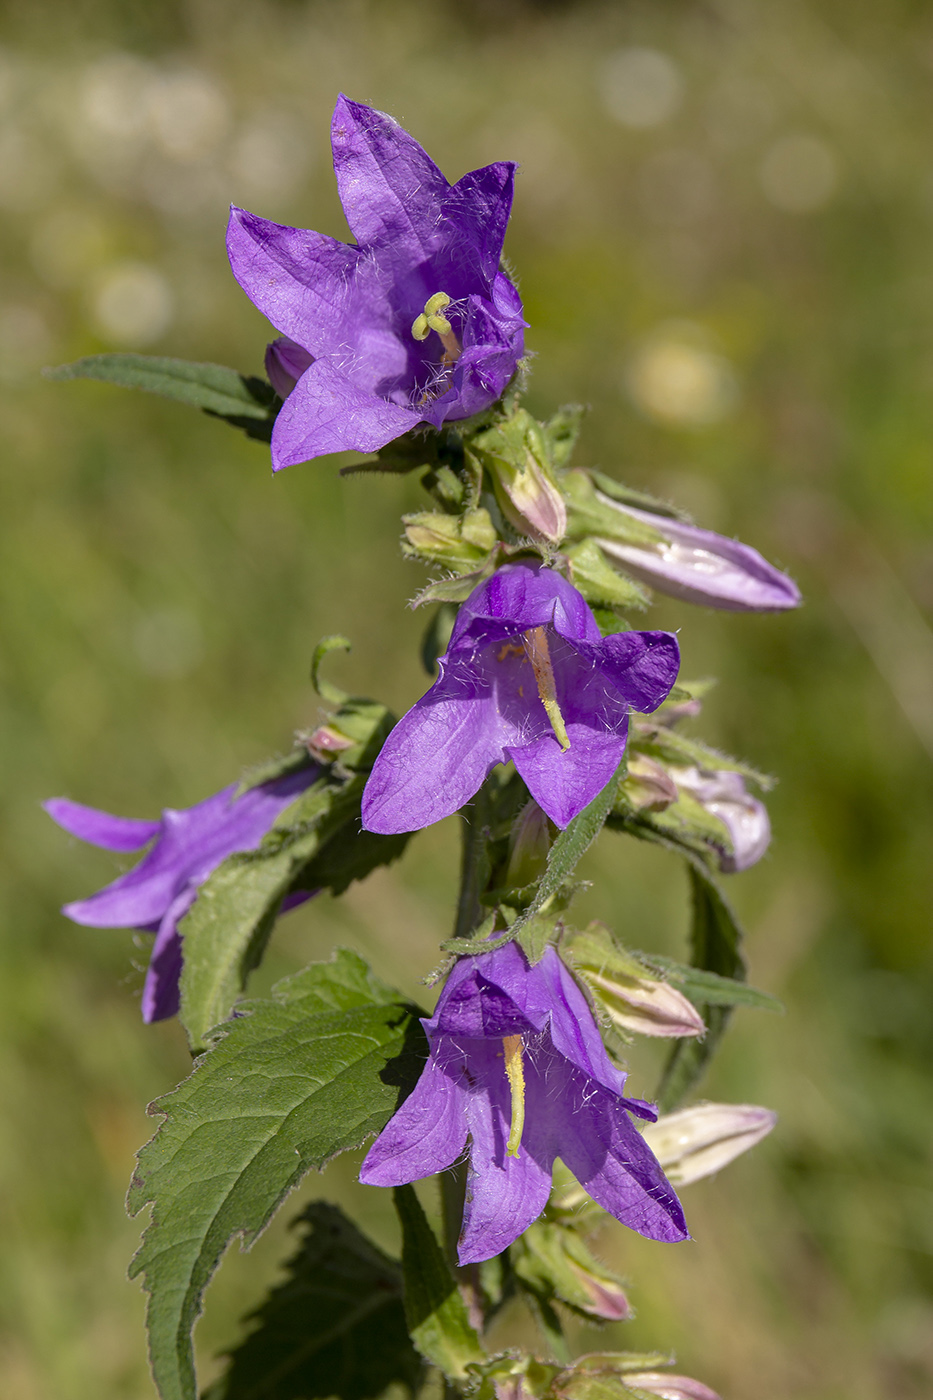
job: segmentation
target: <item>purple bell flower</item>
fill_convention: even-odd
[[[42,805],[57,824],[77,837],[110,851],[133,852],[156,840],[139,864],[90,898],[65,905],[62,912],[78,924],[96,927],[129,927],[156,934],[142,995],[142,1019],[148,1023],[172,1017],[178,1010],[183,945],[177,926],[196,898],[198,889],[229,854],[255,849],[283,811],[319,776],[319,770],[313,766],[250,789],[238,796],[236,783],[187,810],[166,809],[158,822],[117,817],[62,798],[51,799]],[[292,908],[311,895],[303,893],[288,898],[283,907]]]
[[[801,594],[793,580],[766,561],[756,549],[714,532],[684,523],[676,519],[624,505],[597,490],[596,498],[602,506],[648,525],[662,536],[661,544],[634,543],[614,538],[598,538],[597,543],[613,559],[619,561],[630,575],[664,593],[692,603],[729,611],[784,611],[801,605]]]
[[[460,608],[438,680],[392,730],[376,761],[362,798],[363,825],[373,832],[394,833],[421,829],[456,811],[473,796],[494,764],[512,760],[536,802],[562,829],[606,786],[622,759],[627,740],[629,709],[650,713],[667,697],[676,677],[680,656],[675,636],[662,632],[623,632],[603,638],[593,614],[580,593],[557,572],[535,564],[507,564],[478,586]]]
[[[447,980],[433,1016],[424,1022],[431,1053],[416,1087],[370,1148],[360,1171],[362,1183],[393,1187],[448,1169],[469,1147],[469,1170],[459,1255],[461,1265],[490,1259],[511,1244],[542,1212],[549,1197],[553,1159],[559,1157],[597,1204],[634,1230],[656,1240],[675,1241],[689,1238],[680,1203],[629,1114],[654,1122],[656,1110],[644,1101],[624,1097],[625,1075],[610,1062],[586,998],[552,946],[532,968],[515,942],[496,950],[459,960]]]
[[[226,243],[233,272],[246,294],[288,340],[285,350],[271,349],[273,385],[288,394],[272,434],[272,461],[274,470],[324,454],[349,449],[372,453],[418,424],[465,418],[490,406],[506,388],[523,353],[522,303],[514,286],[498,267],[513,194],[514,164],[503,161],[466,174],[452,187],[421,146],[389,116],[340,96],[332,123],[333,160],[342,205],[357,244],[346,244],[318,233],[275,224],[234,207]],[[305,353],[303,365],[291,346]]]

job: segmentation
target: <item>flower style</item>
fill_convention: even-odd
[[[475,589],[459,610],[439,679],[391,732],[376,761],[362,799],[363,826],[374,832],[393,833],[420,829],[456,811],[473,796],[494,764],[511,759],[538,804],[559,827],[565,827],[605,786],[622,760],[627,741],[629,709],[651,712],[667,697],[678,671],[679,653],[675,636],[662,632],[624,632],[604,638],[582,595],[558,573],[536,564],[507,564]]]
[[[346,244],[315,232],[278,225],[233,207],[226,242],[233,272],[246,294],[284,336],[270,347],[266,364],[275,387],[286,399],[272,434],[272,462],[275,470],[326,453],[350,449],[371,453],[423,421],[438,427],[447,419],[462,419],[485,409],[503,393],[524,351],[521,298],[498,266],[513,195],[514,164],[504,161],[467,173],[452,187],[419,144],[389,116],[340,96],[332,123],[332,149],[339,194],[356,244]]]
[[[60,797],[43,803],[50,816],[64,829],[86,841],[112,851],[133,852],[154,841],[151,848],[137,866],[88,899],[67,904],[61,911],[78,924],[96,927],[131,927],[156,934],[142,995],[142,1019],[148,1023],[172,1017],[178,1010],[183,945],[177,927],[197,896],[198,889],[225,858],[235,852],[255,849],[280,815],[318,775],[314,765],[250,789],[238,796],[235,783],[187,810],[165,809],[157,822],[113,816]],[[290,909],[311,895],[303,893],[285,901]]]
[[[463,1265],[491,1258],[512,1243],[542,1212],[549,1196],[553,1161],[558,1156],[594,1200],[628,1227],[656,1240],[675,1241],[689,1237],[682,1210],[658,1163],[628,1115],[654,1121],[654,1107],[624,1096],[625,1075],[611,1064],[585,997],[553,947],[531,968],[515,942],[496,950],[459,960],[447,980],[433,1017],[424,1021],[431,1054],[415,1089],[369,1149],[359,1175],[363,1183],[384,1186],[404,1184],[448,1168],[460,1157],[470,1137],[470,1163],[458,1261]]]

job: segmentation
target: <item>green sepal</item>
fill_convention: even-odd
[[[632,507],[656,515],[676,520],[686,524],[692,524],[692,518],[685,512],[673,505],[647,493],[636,490],[597,470],[591,469],[589,473],[591,480],[600,492],[623,505]]]
[[[405,1314],[412,1342],[424,1358],[438,1367],[450,1381],[466,1380],[468,1365],[485,1361],[486,1354],[472,1324],[452,1271],[429,1224],[413,1187],[404,1185],[393,1188],[393,1196],[402,1231],[402,1269],[404,1281]]]
[[[541,1218],[526,1229],[510,1248],[512,1270],[520,1285],[548,1303],[560,1302],[587,1320],[619,1320],[633,1316],[633,1311],[626,1298],[623,1280],[597,1260],[571,1221]],[[614,1298],[615,1307],[609,1308],[608,1300]]]
[[[244,793],[262,785],[314,766],[315,762],[304,745],[299,745],[287,754],[275,757],[250,767],[244,774],[240,781],[235,796],[239,797]]]
[[[349,698],[348,693],[320,676],[320,666],[325,657],[332,651],[339,650],[349,652],[352,648],[350,640],[343,635],[335,634],[324,637],[318,642],[312,654],[310,677],[313,686],[318,695],[327,703],[339,706]]]
[[[45,377],[60,381],[84,378],[142,390],[194,406],[243,430],[247,435],[267,442],[271,440],[272,428],[281,404],[271,384],[259,377],[243,375],[228,367],[169,357],[146,356],[134,353],[108,353],[85,357],[73,363],[43,370]]]
[[[753,987],[742,981],[698,968],[658,954],[635,951],[632,955],[644,968],[658,974],[667,982],[674,986],[696,1005],[740,1006],[780,1013],[785,1011],[783,1003],[776,996]]]
[[[673,766],[686,767],[695,766],[705,771],[728,771],[735,772],[753,782],[763,791],[768,792],[774,785],[774,779],[740,760],[733,758],[702,742],[688,737],[662,723],[654,723],[649,719],[640,716],[633,725],[630,738],[632,748]],[[696,692],[692,692],[688,698],[693,698]]]
[[[561,489],[567,505],[567,536],[572,539],[582,539],[592,536],[606,538],[644,547],[662,546],[667,543],[666,537],[658,530],[634,516],[616,509],[600,500],[590,472],[578,468],[567,471],[561,478]]]
[[[164,1119],[153,1139],[142,1149],[126,1203],[131,1214],[152,1203],[152,1218],[130,1269],[131,1278],[142,1274],[149,1297],[148,1321],[153,1372],[162,1400],[194,1400],[196,1390],[190,1333],[199,1312],[202,1294],[228,1244],[238,1235],[249,1248],[287,1194],[311,1168],[321,1169],[334,1155],[357,1147],[383,1128],[422,1070],[426,1051],[418,1010],[378,980],[358,955],[340,949],[328,963],[318,963],[276,985],[270,999],[244,1002],[237,1017],[219,1029],[189,1078],[148,1110]]]
[[[553,465],[558,471],[562,471],[568,467],[577,443],[586,409],[582,404],[563,405],[542,427],[549,457]]]
[[[256,1327],[230,1354],[226,1372],[203,1393],[202,1400],[295,1400],[302,1396],[335,1396],[343,1400],[374,1400],[391,1385],[401,1386],[410,1396],[418,1391],[423,1378],[423,1364],[408,1335],[404,1310],[401,1268],[358,1230],[338,1206],[313,1201],[290,1225],[303,1233],[299,1248],[286,1263],[287,1277],[270,1291],[262,1305],[246,1319]]]
[[[622,608],[644,610],[650,601],[650,595],[646,590],[611,567],[602,551],[593,539],[588,538],[562,551],[569,564],[571,582],[591,605],[602,608]]]
[[[691,863],[688,867],[692,901],[691,944],[691,962],[696,968],[736,981],[744,981],[746,969],[741,949],[744,934],[734,913],[712,880]],[[732,1005],[707,1002],[698,1004],[708,1027],[704,1038],[680,1042],[672,1049],[654,1097],[662,1113],[670,1112],[680,1104],[700,1079],[716,1050],[731,1014]]]
[[[459,573],[467,573],[486,563],[490,552],[497,543],[498,536],[488,511],[480,506],[457,516],[441,512],[417,512],[403,516],[405,535],[402,540],[402,551],[408,557],[417,558],[452,569]]]

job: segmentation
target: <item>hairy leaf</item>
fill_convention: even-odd
[[[405,1312],[412,1341],[423,1356],[441,1369],[451,1380],[464,1380],[467,1365],[485,1360],[485,1354],[447,1261],[428,1223],[414,1189],[409,1185],[394,1188],[394,1199],[402,1230],[402,1264],[405,1294]]]
[[[414,1395],[421,1379],[422,1363],[409,1338],[405,1319],[401,1270],[334,1205],[314,1201],[291,1224],[304,1232],[299,1250],[287,1261],[288,1275],[249,1318],[258,1325],[231,1354],[227,1371],[205,1394],[202,1400],[316,1400],[336,1395],[341,1400],[371,1400],[395,1382]]]
[[[241,1015],[225,1027],[187,1080],[149,1108],[165,1120],[141,1153],[126,1204],[132,1215],[151,1202],[152,1218],[129,1273],[143,1276],[149,1300],[150,1357],[162,1400],[195,1400],[195,1381],[190,1333],[200,1310],[202,1294],[229,1242],[239,1235],[247,1248],[263,1229],[280,1203],[305,1174],[381,1130],[422,1069],[426,1050],[416,1011],[376,978],[358,955],[341,949],[330,963],[318,963],[277,985],[271,999],[244,1003]]]
[[[244,376],[229,367],[168,357],[147,356],[134,353],[109,353],[85,357],[73,363],[45,370],[46,377],[57,380],[88,378],[146,391],[189,404],[243,429],[248,435],[269,441],[277,410],[276,393],[267,381],[253,376]]]

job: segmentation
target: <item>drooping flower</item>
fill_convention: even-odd
[[[552,946],[534,968],[514,942],[496,950],[459,960],[447,980],[433,1016],[424,1022],[431,1054],[416,1087],[368,1151],[359,1176],[364,1183],[383,1186],[405,1184],[448,1168],[462,1155],[469,1139],[469,1171],[459,1253],[460,1264],[482,1261],[501,1252],[539,1216],[548,1200],[553,1162],[558,1157],[597,1203],[633,1230],[656,1240],[674,1241],[688,1238],[682,1208],[657,1162],[628,1115],[654,1120],[653,1106],[624,1096],[625,1075],[611,1064],[585,997]]]
[[[356,244],[346,244],[312,231],[278,225],[233,207],[226,240],[233,273],[248,296],[287,340],[273,342],[266,364],[276,389],[288,395],[272,432],[273,469],[344,449],[373,452],[418,424],[465,418],[488,407],[503,393],[522,355],[524,323],[519,293],[498,266],[513,195],[514,164],[504,161],[467,173],[452,187],[421,146],[389,116],[340,96],[332,123],[333,160],[341,201]]]
[[[142,1018],[148,1023],[174,1016],[179,1008],[179,983],[182,966],[182,941],[177,927],[197,896],[198,889],[225,858],[235,852],[254,850],[281,814],[319,774],[312,766],[237,794],[238,784],[233,784],[187,810],[165,809],[159,821],[117,817],[59,797],[42,804],[59,826],[82,839],[110,851],[131,852],[154,843],[138,865],[91,897],[65,905],[62,912],[78,924],[96,927],[125,927],[156,933],[142,995]],[[293,907],[311,895],[290,896],[285,906]]]
[[[693,765],[686,767],[670,767],[669,772],[677,787],[693,796],[706,811],[725,827],[730,843],[719,843],[719,863],[723,873],[735,873],[750,868],[765,854],[770,843],[771,829],[767,809],[762,801],[749,792],[741,774],[728,770],[709,771]]]
[[[363,825],[374,832],[391,833],[420,829],[456,811],[473,796],[494,764],[511,759],[538,804],[557,825],[564,828],[605,786],[620,763],[627,741],[629,709],[650,712],[663,702],[675,680],[680,658],[675,636],[662,632],[625,632],[603,638],[591,610],[579,592],[554,570],[525,563],[507,565],[478,586],[460,608],[438,679],[391,732],[376,761],[363,795]]]

